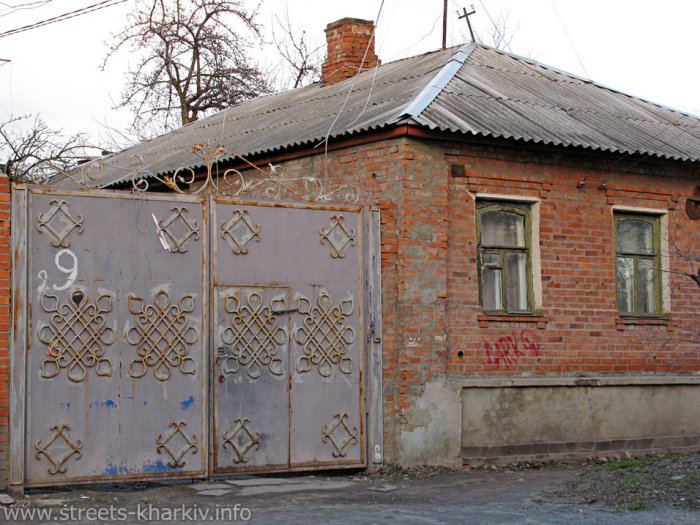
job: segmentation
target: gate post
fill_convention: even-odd
[[[367,377],[367,402],[368,418],[367,447],[368,467],[377,468],[384,463],[383,430],[383,388],[382,384],[383,368],[382,337],[382,292],[381,269],[381,220],[379,207],[372,207],[369,213],[367,233],[368,258],[366,275],[368,326],[366,331],[367,337],[368,358]]]
[[[14,494],[23,494],[24,480],[26,384],[26,357],[27,325],[27,242],[28,216],[27,185],[23,184],[13,184],[11,194],[11,248],[12,252],[11,263],[12,286],[11,303],[10,367],[9,445],[8,490]]]

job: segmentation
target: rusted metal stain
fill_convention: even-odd
[[[694,194],[686,200],[686,212],[688,216],[691,220],[700,220],[700,184],[695,189]]]

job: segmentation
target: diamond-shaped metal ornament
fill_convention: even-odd
[[[158,219],[153,213],[152,216],[156,226],[160,242],[166,250],[172,253],[183,253],[187,251],[186,247],[187,241],[191,238],[198,240],[200,236],[200,227],[196,220],[192,220],[187,217],[188,209],[183,207],[176,207],[172,209],[173,213],[169,217],[163,221]]]
[[[221,225],[222,237],[228,241],[235,255],[244,255],[248,253],[247,243],[254,239],[256,242],[260,242],[260,229],[259,225],[254,225],[250,222],[249,213],[247,210],[234,209],[233,217],[227,222]]]
[[[81,215],[74,217],[69,212],[69,204],[64,200],[52,200],[48,210],[38,216],[38,223],[37,228],[39,232],[46,232],[51,238],[51,245],[57,247],[68,248],[70,245],[68,238],[73,231],[77,229],[78,233],[82,233],[83,229],[83,219]]]
[[[247,418],[238,418],[234,420],[234,426],[223,434],[222,439],[224,448],[230,447],[234,453],[233,462],[237,464],[247,462],[246,454],[254,447],[257,451],[261,446],[261,434],[252,432],[248,426],[250,422]]]
[[[347,423],[348,414],[344,413],[339,413],[334,416],[334,421],[331,425],[322,427],[322,442],[330,443],[334,450],[332,452],[333,457],[345,457],[347,454],[346,447],[350,444],[356,445],[358,443],[357,428],[353,427],[351,430]]]
[[[187,425],[183,422],[174,421],[169,424],[171,429],[165,436],[159,435],[156,440],[158,454],[164,451],[173,459],[166,464],[172,468],[179,468],[185,466],[184,456],[191,450],[192,454],[196,454],[198,441],[196,436],[188,437],[182,429]]]
[[[43,455],[50,463],[48,470],[49,475],[65,474],[67,470],[64,465],[74,454],[76,460],[81,459],[81,454],[82,443],[79,439],[75,443],[68,438],[67,433],[71,428],[67,425],[55,425],[51,427],[52,434],[45,442],[37,441],[35,445],[35,458],[40,461]]]
[[[355,231],[346,227],[344,223],[344,216],[333,216],[328,227],[320,230],[321,240],[321,244],[327,243],[331,250],[331,258],[343,258],[345,255],[344,251],[349,246],[354,246],[356,242]]]

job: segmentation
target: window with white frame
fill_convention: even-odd
[[[662,291],[660,233],[660,219],[658,215],[623,213],[615,212],[616,282],[618,311],[623,315],[636,316],[659,316],[662,311]]]
[[[534,303],[532,279],[532,221],[530,204],[506,201],[477,200],[477,222],[480,298],[481,304],[486,312],[509,314],[533,313]]]

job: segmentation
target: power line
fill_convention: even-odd
[[[6,2],[0,2],[0,5],[6,6],[4,10],[0,12],[0,16],[6,16],[20,10],[29,10],[38,8],[43,6],[53,1],[54,0],[40,0],[32,2],[28,2],[21,4],[14,5]]]
[[[509,43],[506,38],[506,29],[504,26],[502,31],[488,10],[485,4],[482,0],[479,0],[480,5],[482,6],[488,17],[492,25],[497,37],[508,49],[512,54],[512,50]],[[507,14],[505,21],[502,17],[504,15],[500,15],[503,22],[507,22]]]
[[[104,1],[73,11],[38,22],[10,30],[0,33],[0,38],[16,34],[62,21],[81,16],[85,14],[126,2],[128,0],[104,0]]]
[[[553,0],[550,0],[550,3],[567,37],[577,59],[586,76],[590,77],[580,57],[575,45],[565,24]]]

